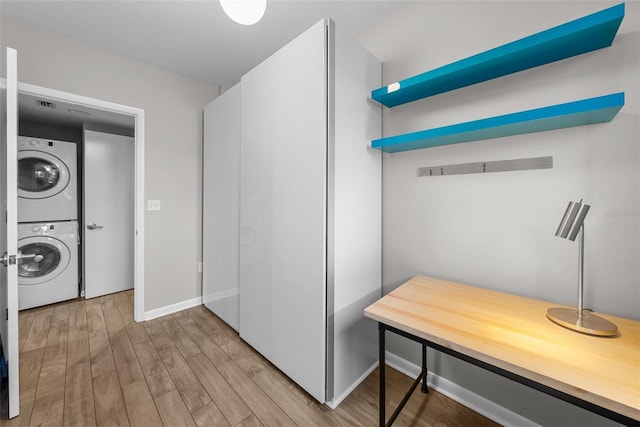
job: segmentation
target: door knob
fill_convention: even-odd
[[[87,229],[89,230],[93,230],[100,229],[104,228],[104,226],[95,224],[96,223],[90,223],[87,225]]]

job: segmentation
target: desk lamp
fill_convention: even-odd
[[[576,237],[579,236],[578,250],[579,248],[578,269],[579,286],[578,293],[578,309],[556,307],[547,309],[547,317],[555,323],[572,330],[586,334],[600,336],[615,336],[618,330],[616,325],[609,321],[593,314],[591,310],[583,308],[584,261],[584,220],[590,208],[588,204],[583,204],[581,198],[580,202],[570,202],[566,210],[555,235],[559,237],[575,241]]]

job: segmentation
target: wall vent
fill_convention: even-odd
[[[44,108],[55,109],[56,107],[55,103],[51,102],[52,101],[40,100],[36,100],[37,105]]]

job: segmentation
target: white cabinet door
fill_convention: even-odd
[[[318,400],[325,402],[326,348],[326,238],[327,144],[327,83],[326,24],[322,20],[244,76],[241,82],[241,153],[240,336]]]
[[[4,264],[0,264],[0,333],[8,370],[8,389],[9,406],[8,411],[9,419],[19,415],[19,360],[18,337],[18,280],[17,265],[19,258],[17,243],[17,87],[17,51],[7,47],[6,52],[5,74],[6,78],[1,82],[0,165],[0,217],[7,220],[0,220],[0,258],[5,254]]]
[[[203,288],[202,292],[204,305],[233,328],[238,330],[239,320],[239,248],[240,194],[240,83],[207,105],[204,110],[203,183]]]

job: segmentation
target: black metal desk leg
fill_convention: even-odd
[[[388,330],[398,333],[399,331],[378,321],[379,331],[379,373],[380,377],[379,400],[379,414],[380,418],[379,422],[381,426],[391,427],[419,384],[422,384],[421,392],[428,393],[427,382],[426,344],[422,343],[422,366],[420,374],[413,382],[411,386],[387,422],[385,411],[386,402],[385,391],[386,387],[385,376],[385,331]]]
[[[386,419],[385,408],[386,402],[385,391],[386,387],[385,376],[385,328],[383,324],[379,322],[379,426],[381,427],[385,426],[386,422],[385,417]]]
[[[421,391],[424,393],[428,393],[429,391],[427,383],[427,376],[428,372],[427,367],[427,346],[424,344],[422,344],[422,382]]]

